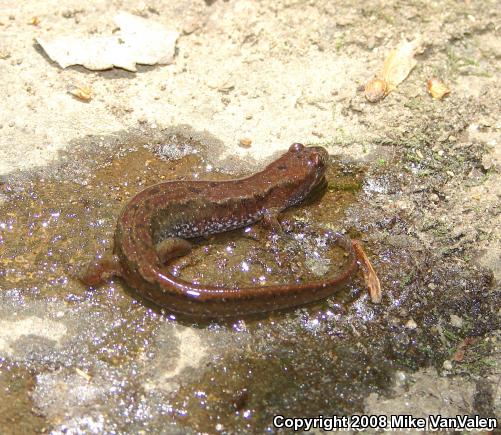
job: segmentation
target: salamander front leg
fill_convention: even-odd
[[[278,218],[280,211],[273,209],[268,209],[264,214],[261,221],[261,225],[268,230],[274,233],[278,234],[282,234],[283,230],[280,223]]]
[[[192,244],[186,240],[181,238],[168,238],[158,243],[156,246],[155,246],[159,261],[161,265],[164,265],[174,258],[183,256],[189,253],[192,248]]]
[[[274,234],[283,234],[283,230],[280,223],[278,219],[279,211],[272,210],[268,209],[263,214],[261,218],[255,226],[245,228],[243,234],[246,237],[255,240],[260,240],[264,234],[269,237]]]

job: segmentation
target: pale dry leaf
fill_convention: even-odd
[[[390,53],[387,57],[384,63],[381,77],[371,80],[365,85],[364,94],[366,99],[370,102],[378,102],[391,92],[401,83],[405,80],[417,63],[414,56],[423,51],[423,46],[421,36],[417,36],[413,41],[403,41],[394,49]]]
[[[49,40],[42,38],[36,39],[51,59],[56,62],[63,68],[73,65],[81,65],[92,70],[102,70],[117,67],[136,72],[136,64],[168,64],[173,62],[175,51],[175,47],[179,32],[168,29],[160,23],[124,12],[120,12],[113,19],[121,30],[109,36],[78,36],[72,35],[60,36]]]
[[[248,138],[241,138],[239,141],[239,145],[244,148],[249,148],[251,146],[252,142],[252,140]]]
[[[427,82],[427,88],[432,97],[439,100],[446,96],[446,95],[450,94],[450,90],[440,79],[433,77],[434,78],[430,78]]]
[[[69,91],[69,93],[81,100],[86,101],[90,101],[92,98],[93,94],[93,90],[89,87],[75,87]]]
[[[388,87],[388,92],[392,91],[401,83],[405,80],[417,63],[417,62],[414,56],[423,51],[422,44],[422,40],[419,36],[411,41],[404,41],[397,46],[394,50],[392,50],[386,59],[384,64],[382,78],[386,83]]]

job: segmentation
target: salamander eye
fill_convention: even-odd
[[[293,143],[289,149],[289,151],[297,152],[301,151],[305,148],[303,144],[298,143]]]

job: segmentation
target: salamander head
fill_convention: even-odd
[[[284,208],[301,201],[314,189],[323,182],[328,161],[328,152],[322,147],[307,147],[298,143],[294,143],[284,155],[270,165],[273,175],[273,183],[276,183],[276,188],[273,196],[278,204],[277,207],[283,206]]]
[[[299,143],[294,143],[289,149],[288,153],[293,155],[302,162],[302,165],[306,164],[309,169],[308,172],[314,172],[322,177],[325,173],[329,155],[325,148],[317,146],[313,147],[306,147]]]
[[[306,147],[299,143],[294,143],[289,149],[287,154],[289,157],[290,172],[301,179],[307,188],[308,192],[314,189],[319,183],[323,181],[328,161],[329,155],[325,148],[317,146],[313,147]]]

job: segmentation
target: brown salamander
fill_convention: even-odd
[[[200,317],[212,318],[243,315],[296,306],[324,298],[331,294],[354,274],[358,266],[352,242],[345,236],[336,236],[336,240],[347,252],[349,256],[346,266],[337,276],[326,279],[307,282],[254,287],[228,288],[191,283],[175,277],[166,270],[165,265],[171,258],[187,253],[191,245],[185,239],[223,232],[246,226],[263,219],[273,222],[279,212],[302,201],[314,188],[324,181],[328,153],[323,147],[305,147],[300,144],[293,144],[288,151],[261,171],[249,177],[230,181],[171,181],[150,186],[133,197],[125,207],[118,221],[114,242],[114,256],[92,264],[80,280],[89,285],[97,285],[111,275],[119,275],[143,297],[174,312]]]

